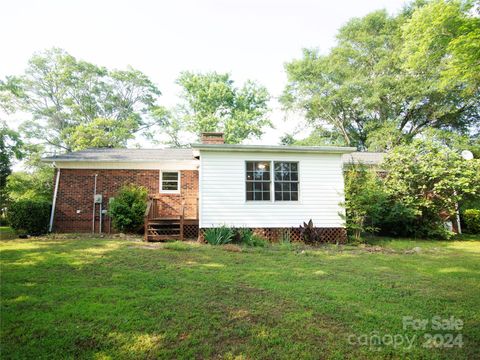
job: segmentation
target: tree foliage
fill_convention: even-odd
[[[106,134],[111,128],[115,135],[107,135],[116,139],[115,145],[122,144],[134,133],[150,125],[145,119],[145,115],[155,105],[160,92],[145,74],[132,68],[125,70],[111,70],[80,60],[60,49],[55,48],[33,55],[23,76],[10,76],[2,83],[2,103],[8,102],[8,107],[20,112],[27,113],[32,117],[24,125],[22,129],[29,138],[35,139],[54,148],[69,151],[73,149],[69,139],[78,126],[82,126],[80,132],[95,129],[103,126],[103,130]],[[99,117],[109,122],[108,126],[98,124]],[[90,138],[95,142],[100,142],[97,135]],[[119,128],[128,129],[128,132],[117,132]]]
[[[13,202],[9,208],[8,217],[8,222],[13,229],[20,233],[24,233],[32,235],[38,235],[46,233],[48,230],[48,226],[51,206],[49,202],[39,199],[24,199]]]
[[[431,76],[442,71],[440,62],[429,64],[429,72],[413,72],[403,64],[410,45],[405,39],[413,25],[409,25],[409,20],[417,18],[416,14],[423,9],[417,2],[395,16],[390,16],[384,11],[376,11],[362,18],[353,19],[341,28],[337,36],[338,44],[326,55],[320,55],[317,50],[304,50],[303,57],[286,64],[288,82],[281,99],[285,109],[303,112],[309,124],[315,127],[322,127],[326,125],[342,137],[346,145],[354,145],[361,149],[371,148],[376,150],[390,148],[406,140],[410,140],[428,128],[433,128],[466,131],[474,124],[479,115],[478,93],[474,91],[461,91],[467,86],[461,78],[449,87],[442,86],[444,80],[439,76]]]
[[[146,209],[148,192],[146,188],[132,184],[130,185],[126,185],[121,188],[109,205],[109,214],[112,218],[115,229],[126,232],[136,232],[143,226],[144,220],[144,214]]]
[[[182,98],[183,102],[179,108],[177,114],[183,122],[186,129],[198,135],[202,132],[213,131],[224,131],[225,142],[235,144],[251,137],[259,138],[263,133],[263,128],[271,126],[271,122],[266,116],[268,108],[269,95],[265,87],[260,86],[251,81],[247,81],[242,87],[236,87],[228,74],[208,73],[204,74],[188,72],[183,72],[177,81],[182,88]],[[179,125],[178,121],[174,124]]]
[[[399,146],[389,153],[385,161],[384,167],[388,175],[384,178],[386,190],[391,198],[411,210],[416,220],[411,224],[413,235],[421,237],[443,236],[443,223],[445,219],[455,220],[456,205],[466,197],[480,195],[480,160],[476,159],[467,161],[462,158],[458,151],[453,150],[433,139],[415,140],[411,144]]]
[[[51,201],[53,192],[53,178],[54,172],[52,168],[48,166],[42,166],[42,167],[34,169],[30,171],[18,171],[11,174],[7,177],[6,191],[9,197],[12,201],[25,200],[38,200]]]
[[[125,147],[128,140],[133,139],[135,134],[132,131],[137,125],[134,119],[127,119],[122,121],[118,121],[113,119],[104,119],[98,118],[88,123],[69,128],[69,129],[64,132],[67,134],[65,142],[69,149],[74,151],[81,150],[88,148],[110,148]]]
[[[387,194],[384,190],[382,182],[375,169],[369,169],[365,166],[361,164],[348,166],[344,173],[345,181],[344,190],[345,188],[345,201],[344,205],[345,211],[345,223],[348,233],[355,241],[359,241],[361,236],[364,232],[374,233],[380,230],[379,226],[385,214],[385,211],[388,200]]]
[[[441,79],[439,85],[445,88],[460,88],[469,93],[478,94],[480,86],[480,26],[479,7],[476,14],[472,1],[455,1],[435,0],[416,10],[404,25],[403,30],[404,45],[402,51],[405,68],[416,73],[425,73],[432,77]]]
[[[7,178],[12,172],[11,168],[12,164],[15,159],[20,160],[23,156],[23,142],[20,137],[19,133],[9,128],[8,127],[5,122],[1,122],[0,125],[0,209],[6,206],[8,199],[8,195],[6,191]]]
[[[397,147],[389,153],[380,168],[367,168],[361,165],[349,166],[345,172],[345,197],[346,225],[350,235],[357,240],[363,232],[377,232],[383,235],[398,236],[410,236],[422,238],[447,238],[451,235],[445,227],[445,220],[456,221],[457,205],[480,195],[480,160],[476,159],[467,161],[462,158],[458,149],[451,148],[434,136],[430,136]],[[381,169],[381,175],[376,172]]]

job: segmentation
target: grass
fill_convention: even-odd
[[[93,239],[87,236],[53,236],[0,242],[1,258],[1,358],[86,358],[90,359],[143,358],[183,359],[200,358],[240,359],[395,358],[480,358],[480,239],[472,237],[461,241],[427,241],[368,239],[371,245],[342,247],[328,246],[317,249],[294,246],[290,247],[244,248],[236,252],[228,247],[183,243],[147,244],[129,239]],[[425,333],[448,333],[453,331],[428,329],[424,331],[402,328],[402,316],[428,320],[436,315],[445,318],[454,317],[463,320],[463,328],[453,333],[463,335],[463,347],[433,349],[422,347]],[[412,348],[384,344],[380,346],[364,346],[358,343],[359,336],[372,334],[417,337]]]
[[[11,228],[7,226],[0,226],[0,240],[7,240],[16,238],[16,234],[14,230]]]

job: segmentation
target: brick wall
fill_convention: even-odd
[[[109,198],[114,196],[123,185],[132,183],[138,185],[145,186],[148,190],[150,195],[156,195],[162,204],[159,209],[161,216],[177,215],[183,199],[186,203],[186,217],[194,218],[196,214],[198,191],[198,171],[192,170],[181,171],[181,194],[159,194],[159,179],[160,175],[158,170],[119,170],[61,169],[54,223],[54,232],[88,232],[92,231],[94,181],[94,175],[97,174],[97,194],[103,194],[103,208],[107,210]],[[108,232],[110,228],[109,218],[105,216],[103,228],[104,232]],[[96,227],[95,231],[98,231],[99,219],[98,204],[95,221]]]

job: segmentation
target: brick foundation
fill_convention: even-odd
[[[302,241],[300,230],[297,228],[252,228],[253,232],[271,242],[279,242],[284,237],[289,237],[291,242],[298,242]],[[331,243],[346,243],[347,239],[347,234],[345,228],[319,228],[321,232],[322,242]],[[204,242],[204,231],[207,229],[205,228],[199,230],[199,234],[198,239],[199,242]]]
[[[159,194],[159,181],[160,175],[159,170],[119,170],[107,169],[103,170],[95,169],[61,169],[54,221],[53,231],[60,232],[92,232],[92,226],[94,182],[94,175],[97,174],[97,194],[103,194],[103,209],[108,209],[109,198],[114,197],[123,185],[130,184],[140,185],[147,188],[150,195],[158,197],[161,203],[160,214],[167,217],[179,214],[182,201],[185,200],[185,214],[188,219],[197,217],[198,181],[198,170],[181,170],[181,194]],[[108,216],[104,216],[103,232],[115,231],[110,225],[110,220]],[[95,231],[98,232],[99,221],[98,204],[95,222]]]

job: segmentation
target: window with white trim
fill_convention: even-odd
[[[298,185],[299,181],[298,172],[298,162],[280,162],[274,161],[274,197],[275,201],[298,201]]]
[[[274,161],[246,161],[246,201],[271,201],[272,197],[276,201],[298,201],[299,197],[299,167],[298,162]]]
[[[246,201],[270,201],[271,197],[271,190],[270,161],[246,161]]]
[[[161,174],[161,183],[160,181],[161,186],[160,188],[161,192],[166,193],[176,193],[180,192],[180,172],[176,171],[162,171]]]

